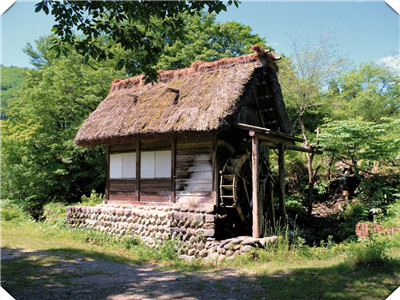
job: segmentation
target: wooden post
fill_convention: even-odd
[[[262,226],[261,219],[262,211],[259,210],[262,209],[262,205],[260,204],[259,193],[259,178],[258,174],[259,156],[259,141],[258,137],[254,136],[256,134],[252,131],[249,133],[252,137],[252,192],[253,208],[252,215],[253,213],[252,235],[254,238],[258,238],[261,236]]]
[[[279,201],[280,215],[282,224],[286,224],[287,222],[286,208],[285,195],[285,189],[284,168],[284,146],[281,142],[278,147],[279,147],[278,159],[279,171],[279,191],[280,189],[279,197]]]
[[[139,201],[140,201],[140,159],[141,161],[140,152],[140,141],[136,141],[136,200]]]
[[[176,186],[175,182],[176,174],[176,139],[172,138],[174,139],[171,139],[171,202],[175,203],[176,201]]]
[[[218,135],[214,134],[213,139],[213,158],[212,162],[213,174],[213,182],[212,195],[215,208],[219,206],[218,190],[219,188],[219,168],[218,153],[218,149],[217,136]]]
[[[270,159],[269,154],[270,148],[266,146],[265,151],[265,156],[267,160],[268,165],[268,169],[269,175],[268,173],[267,188],[266,199],[267,205],[266,209],[269,215],[268,216],[269,221],[271,222],[270,225],[274,230],[275,226],[275,218],[274,197],[273,198],[274,191],[274,184],[271,177],[272,176],[270,166]]]
[[[110,169],[110,147],[108,144],[106,147],[106,176],[105,193],[105,200],[108,201],[109,201],[109,187]]]

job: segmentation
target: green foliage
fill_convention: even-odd
[[[327,92],[327,96],[335,105],[333,112],[334,118],[342,120],[352,118],[355,116],[362,117],[364,120],[375,123],[381,123],[383,117],[400,118],[400,75],[395,73],[391,69],[370,63],[360,65],[358,69],[351,70],[338,78],[335,84],[336,90]]]
[[[328,83],[345,69],[347,60],[337,55],[336,45],[332,42],[332,38],[327,33],[323,33],[317,45],[305,45],[299,46],[296,41],[292,41],[291,49],[293,54],[289,57],[290,61],[284,62],[283,61],[279,78],[281,83],[286,106],[288,109],[294,130],[298,134],[302,134],[305,139],[309,138],[309,133],[313,132],[323,120],[320,116],[326,116],[329,114],[331,107],[330,103],[324,101],[322,91]]]
[[[19,205],[10,200],[6,199],[2,199],[1,201],[0,214],[0,218],[2,222],[4,221],[23,222],[32,221],[32,217],[27,213],[23,211],[22,207],[18,206]]]
[[[67,204],[58,202],[52,202],[45,204],[43,207],[43,214],[41,217],[45,223],[51,224],[53,226],[59,228],[64,228],[66,223],[66,210],[68,206]]]
[[[202,12],[206,7],[209,13],[218,13],[222,10],[226,10],[227,5],[235,4],[237,7],[240,1],[230,0],[226,3],[219,1],[167,1],[162,3],[149,1],[93,1],[65,1],[61,2],[55,1],[42,1],[36,4],[35,12],[43,11],[45,13],[54,15],[56,21],[52,31],[58,38],[54,42],[52,47],[56,50],[58,56],[67,54],[71,51],[64,43],[72,44],[75,49],[87,62],[89,58],[99,61],[103,61],[107,59],[112,59],[117,56],[114,48],[104,48],[98,38],[100,36],[108,36],[113,42],[129,54],[114,62],[114,66],[119,70],[125,67],[129,75],[145,73],[152,82],[157,78],[156,66],[165,44],[171,44],[178,40],[185,40],[183,29],[185,16]],[[85,37],[81,40],[77,40],[72,32],[76,28]]]
[[[358,199],[362,202],[366,209],[381,209],[395,200],[400,190],[400,178],[399,174],[385,175],[381,174],[368,177],[362,179],[360,184],[357,190],[357,195]],[[374,214],[379,213],[379,211],[370,211]]]
[[[258,44],[265,47],[265,40],[256,34],[252,34],[250,26],[246,26],[233,21],[222,23],[216,22],[214,14],[202,14],[190,16],[186,14],[182,29],[186,39],[170,43],[165,46],[157,64],[157,69],[162,69],[166,70],[173,69],[178,69],[187,67],[193,62],[198,60],[209,61],[214,61],[224,57],[229,57],[242,55],[251,53],[250,49],[252,45]]]
[[[42,213],[42,205],[49,202],[73,203],[80,199],[82,194],[89,194],[91,190],[103,190],[104,186],[105,166],[104,151],[103,147],[85,148],[77,147],[73,141],[77,131],[83,121],[107,95],[112,80],[117,77],[123,78],[126,73],[116,71],[108,65],[91,62],[97,68],[88,67],[78,55],[71,52],[70,56],[56,59],[52,55],[54,51],[49,49],[49,38],[44,38],[37,42],[38,48],[37,52],[30,48],[29,53],[32,57],[41,58],[41,69],[25,73],[25,85],[15,96],[8,106],[7,112],[8,120],[2,120],[2,180],[1,185],[3,197],[20,201],[24,206],[35,218],[39,218]]]
[[[81,205],[86,206],[94,206],[98,204],[102,204],[105,199],[105,195],[101,193],[98,193],[94,190],[92,190],[89,197],[85,196],[87,195],[82,195],[81,200],[82,201]]]
[[[387,226],[399,226],[400,228],[400,194],[395,194],[396,199],[393,203],[388,205],[387,208],[387,212],[386,217],[384,221],[384,225]]]
[[[349,265],[354,266],[359,268],[363,268],[371,270],[383,270],[390,266],[390,259],[387,253],[388,249],[390,249],[396,241],[393,237],[386,237],[384,236],[376,237],[373,236],[362,242],[358,243],[353,243],[349,244],[348,250],[346,253],[347,256],[346,261]]]
[[[357,176],[360,167],[371,168],[374,162],[388,163],[392,163],[396,164],[400,156],[400,135],[399,120],[388,120],[384,123],[380,124],[365,121],[360,118],[355,119],[338,121],[332,121],[327,123],[321,127],[320,142],[321,146],[335,153],[337,160],[350,161]]]
[[[180,254],[181,250],[181,248],[178,242],[178,240],[174,239],[164,239],[166,240],[159,241],[159,243],[157,246],[158,251],[157,256],[158,259],[165,260],[174,260],[178,259],[178,255]]]
[[[23,74],[26,70],[16,67],[10,67],[0,66],[1,76],[1,106],[0,104],[1,114],[0,119],[2,120],[6,119],[5,110],[7,107],[7,103],[12,100],[18,90],[22,87],[24,80]]]

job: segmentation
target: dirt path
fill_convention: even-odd
[[[66,258],[57,254],[40,251],[29,251],[7,248],[2,250],[2,278],[1,285],[6,290],[16,299],[168,299],[265,299],[260,281],[248,275],[244,276],[239,275],[238,270],[226,269],[211,274],[203,272],[187,273],[183,274],[175,271],[164,271],[156,270],[154,265],[143,265],[139,266],[96,260],[85,260],[78,256]]]

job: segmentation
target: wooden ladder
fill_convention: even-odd
[[[236,194],[235,196],[237,180],[236,175],[232,174],[221,174],[220,179],[220,197],[222,206],[226,208],[234,208],[236,205]]]

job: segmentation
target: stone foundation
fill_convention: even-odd
[[[217,216],[212,209],[202,208],[183,208],[179,206],[155,206],[133,205],[118,205],[102,204],[94,207],[68,207],[66,214],[66,221],[68,227],[91,228],[112,235],[134,235],[138,237],[150,246],[155,247],[163,240],[173,239],[177,240],[181,247],[183,253],[182,257],[188,258],[193,257],[209,257],[213,259],[219,260],[249,251],[254,247],[264,247],[269,243],[274,243],[277,237],[272,237],[257,239],[250,237],[238,237],[220,241],[215,239],[216,224]]]
[[[385,227],[381,225],[377,224],[373,224],[369,223],[360,222],[356,224],[356,229],[355,229],[357,237],[360,238],[366,238],[373,234],[380,235],[393,235],[400,232],[400,227],[395,226],[389,227]]]

